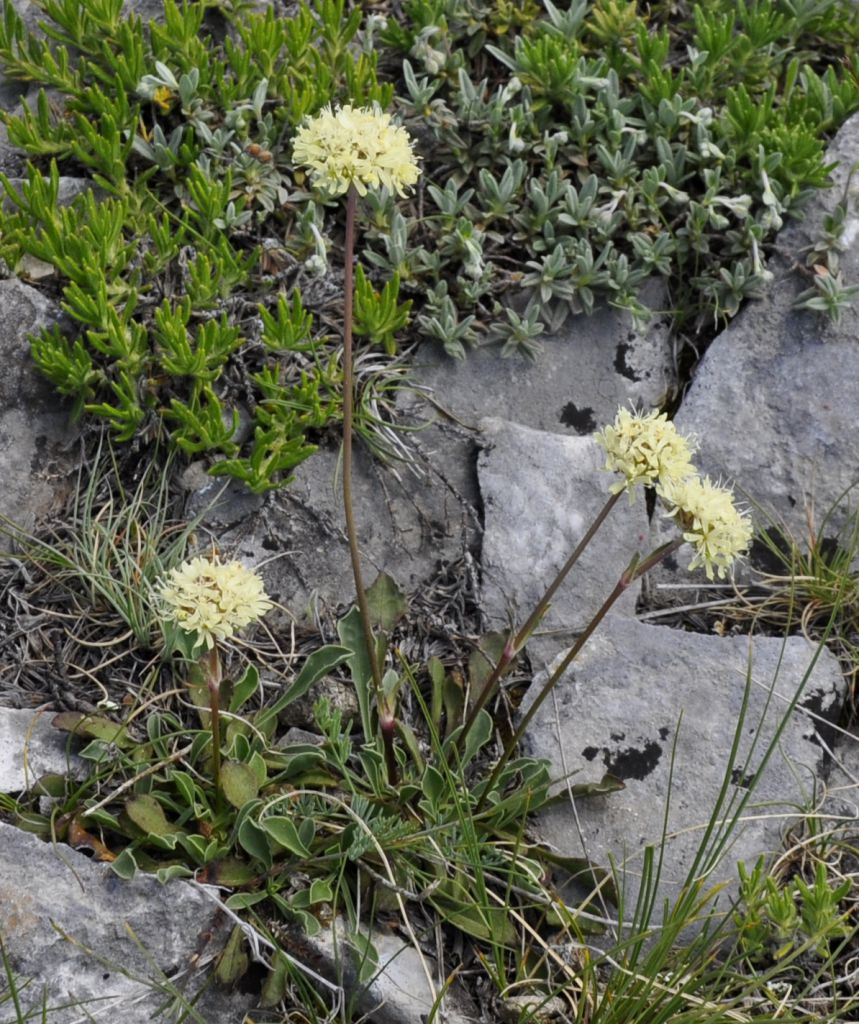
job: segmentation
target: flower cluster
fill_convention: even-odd
[[[638,414],[621,408],[614,423],[596,435],[596,440],[606,451],[606,470],[621,473],[625,479],[611,487],[615,494],[626,488],[631,498],[638,484],[654,488],[683,533],[683,539],[696,549],[689,570],[703,567],[709,579],[724,577],[736,558],[746,552],[752,539],[752,526],[748,516],[737,508],[730,490],[712,484],[708,478],[699,476],[692,462],[693,444],[679,433],[664,413]]]
[[[319,188],[333,196],[344,194],[353,184],[360,195],[365,195],[368,189],[384,186],[401,195],[418,180],[419,170],[408,133],[402,128],[392,124],[390,116],[374,108],[357,108],[348,105],[334,110],[327,106],[297,130],[292,155],[296,164],[308,167],[314,182]]]
[[[229,639],[239,629],[264,615],[274,605],[265,593],[261,578],[254,572],[238,562],[223,563],[201,557],[195,557],[172,570],[160,584],[158,592],[167,616],[184,632],[196,634],[197,642],[212,650],[215,641]]]
[[[731,491],[713,484],[707,477],[692,476],[682,481],[672,481],[660,487],[659,492],[668,509],[666,514],[675,518],[683,533],[683,538],[695,548],[696,553],[689,567],[690,571],[702,565],[710,580],[715,572],[722,579],[737,556],[747,550],[752,538],[752,526],[749,518],[737,509]]]
[[[632,499],[636,485],[652,486],[686,478],[696,472],[692,463],[693,444],[678,432],[665,413],[636,414],[622,407],[618,413],[615,422],[596,435],[596,441],[607,451],[605,470],[622,473],[626,482],[618,482],[610,488],[614,494],[626,489]]]

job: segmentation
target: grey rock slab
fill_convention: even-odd
[[[23,994],[24,1006],[34,1006],[34,1019],[43,1020],[35,1008],[40,1007],[43,991],[49,1011],[46,1024],[122,1020],[124,1024],[166,1024],[175,1019],[168,1010],[171,998],[157,987],[165,976],[191,999],[206,985],[205,971],[223,946],[229,928],[214,901],[184,883],[175,881],[162,886],[154,877],[142,875],[126,882],[105,866],[60,843],[53,846],[0,821],[0,934],[18,980],[29,983]],[[235,1024],[253,1004],[249,997],[206,989],[195,1007],[207,1024]]]
[[[0,516],[11,519],[24,530],[31,529],[35,521],[59,507],[68,492],[68,476],[74,464],[72,450],[78,432],[69,423],[69,412],[51,384],[41,377],[32,362],[28,335],[53,322],[60,312],[40,292],[17,280],[0,281],[0,359],[4,368],[0,383],[0,478],[5,482],[0,494]]]
[[[605,456],[592,437],[576,437],[540,431],[489,417],[481,422],[483,449],[478,460],[478,476],[484,511],[484,532],[481,560],[483,578],[482,606],[493,628],[504,628],[512,618],[521,627],[608,500],[613,477],[602,469]],[[640,493],[631,506],[625,497],[618,502],[553,599],[551,609],[527,646],[534,666],[543,667],[563,648],[569,646],[571,635],[582,631],[607,597],[636,550],[641,551],[649,532],[644,500]],[[618,611],[633,615],[640,584],[631,585],[615,606]]]
[[[518,355],[503,359],[496,345],[472,350],[462,362],[447,356],[440,345],[423,344],[414,357],[414,379],[419,385],[429,388],[438,404],[462,422],[473,425],[484,417],[500,417],[548,432],[586,435],[614,420],[619,406],[660,407],[676,385],[668,321],[656,314],[645,331],[635,330],[627,313],[600,306],[592,316],[571,316],[561,332],[545,339],[543,350],[534,360]],[[649,300],[654,309],[665,303],[663,294],[655,289]]]
[[[824,819],[821,825],[827,829],[832,829],[836,834],[851,836],[854,843],[859,827],[859,735],[854,721],[852,730],[838,733],[833,739],[832,746],[833,765],[827,781],[825,800],[823,806]]]
[[[838,716],[847,687],[835,658],[825,649],[815,663],[816,648],[802,638],[722,637],[687,633],[610,614],[536,713],[525,738],[528,752],[551,760],[556,778],[572,772],[572,783],[598,781],[606,771],[624,779],[626,789],[607,796],[577,800],[576,809],[588,857],[606,866],[611,854],[625,871],[627,907],[634,906],[645,845],[659,843],[666,804],[670,796],[666,858],[658,905],[677,896],[691,866],[727,770],[732,775],[727,794],[734,802],[749,795],[748,782],[761,765],[766,747],[797,693],[798,700],[733,835],[734,841],[707,881],[712,884],[736,881],[736,863],[781,851],[781,835],[788,821],[812,795],[827,767],[822,735],[830,742],[831,722]],[[583,855],[575,814],[568,803],[538,815],[537,831],[566,855]],[[729,764],[749,670],[752,683],[736,759]],[[543,680],[538,677],[530,688],[522,709],[530,707]],[[672,749],[676,745],[672,779]]]
[[[798,294],[811,282],[791,269],[797,263],[803,266],[807,249],[819,235],[823,216],[844,196],[853,166],[859,158],[859,116],[845,123],[828,149],[828,159],[837,162],[832,189],[814,194],[802,223],[792,223],[778,235],[777,252],[768,267],[775,277],[764,299],[751,302],[714,341],[703,358],[674,420],[679,430],[697,435],[701,446],[697,462],[710,476],[730,478],[757,503],[781,519],[798,538],[807,538],[807,508],[813,504],[817,525],[845,490],[857,482],[859,462],[859,304],[855,299],[836,325],[819,313],[792,308]],[[859,282],[859,216],[853,211],[845,226],[841,264],[846,282]],[[849,501],[854,511],[859,503],[855,490]],[[828,529],[836,528],[844,516],[835,516]]]
[[[376,968],[372,976],[362,983],[359,979],[361,968],[368,969],[363,947],[359,948],[347,941],[348,930],[344,921],[338,917],[331,927],[325,929],[317,935],[303,940],[320,960],[320,972],[343,987],[359,1011],[368,1015],[377,1024],[425,1024],[432,1012],[435,1000],[442,988],[436,961],[423,951],[419,954],[414,946],[387,929],[375,927],[368,937],[377,956]],[[443,1020],[448,1024],[475,1024],[482,1019],[460,988],[454,983],[445,996],[442,1012],[434,1019]],[[427,974],[432,978],[432,989]]]
[[[355,593],[345,529],[337,450],[325,447],[296,468],[294,481],[280,490],[259,498],[241,486],[199,474],[185,480],[190,492],[185,506],[188,516],[205,510],[205,525],[217,533],[222,549],[254,564],[266,563],[263,572],[269,594],[300,617],[316,598],[332,606],[353,602]],[[353,485],[355,513],[365,582],[369,586],[379,572],[388,572],[407,593],[432,576],[440,563],[457,559],[471,543],[478,525],[473,451],[476,443],[455,426],[432,427],[432,444],[423,433],[415,440],[423,452],[418,457],[419,476],[401,464],[393,464],[393,472],[356,448]]]
[[[26,790],[41,776],[49,773],[66,774],[72,772],[80,776],[83,772],[84,765],[80,758],[70,752],[68,744],[68,735],[52,728],[50,722],[53,715],[27,710],[18,710],[2,707],[0,711],[0,793],[14,793]]]

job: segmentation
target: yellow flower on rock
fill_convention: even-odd
[[[605,470],[622,474],[626,479],[611,486],[613,494],[627,489],[632,499],[636,485],[652,486],[685,479],[695,473],[691,460],[693,449],[691,442],[678,432],[665,413],[635,413],[622,407],[619,411],[614,423],[595,435],[596,441],[606,452]]]
[[[212,650],[216,640],[228,640],[239,629],[264,615],[274,605],[264,591],[263,583],[259,575],[238,562],[222,563],[202,557],[195,557],[172,570],[160,584],[158,591],[167,616],[184,632],[197,634],[197,642]]]
[[[668,507],[667,515],[673,516],[682,530],[684,540],[695,547],[695,555],[689,566],[690,571],[702,565],[708,578],[712,580],[715,572],[720,578],[724,577],[736,558],[746,552],[752,539],[753,530],[749,517],[737,508],[731,491],[713,484],[705,477],[694,476],[681,481],[665,483],[658,490]]]
[[[416,182],[420,173],[408,133],[402,128],[392,124],[390,115],[375,108],[357,108],[347,105],[334,111],[329,105],[298,129],[294,142],[293,157],[295,163],[309,168],[315,184],[331,196],[344,194],[353,184],[360,195],[365,195],[368,189],[383,186],[404,196],[405,189]]]

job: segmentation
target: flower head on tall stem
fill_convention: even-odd
[[[419,170],[408,133],[402,128],[393,124],[390,116],[377,108],[356,108],[348,104],[333,110],[329,105],[298,128],[294,142],[293,157],[295,164],[308,167],[315,185],[332,196],[345,194],[352,185],[362,197],[371,188],[383,186],[404,196],[406,189],[418,180]]]
[[[354,510],[352,480],[352,453],[354,414],[353,327],[353,269],[357,199],[370,189],[383,186],[401,195],[416,182],[420,173],[408,133],[391,123],[391,117],[377,108],[357,108],[347,105],[335,110],[328,106],[304,124],[296,134],[293,153],[295,163],[309,168],[314,184],[332,196],[346,194],[346,218],[344,242],[343,379],[343,496],[345,520],[357,600],[371,672],[390,784],[396,783],[398,774],[394,745],[395,716],[385,696],[381,668],[373,632],[369,603],[363,581]]]
[[[641,484],[646,487],[684,479],[696,473],[691,461],[695,444],[678,432],[665,413],[636,413],[621,407],[613,425],[609,425],[595,435],[596,442],[606,450],[605,470],[622,474],[625,479],[614,484],[610,490],[615,494],[626,489],[632,500],[636,485]]]
[[[212,775],[215,787],[217,811],[222,807],[221,767],[220,692],[222,673],[217,642],[230,639],[239,629],[264,615],[273,605],[265,592],[261,578],[254,572],[238,562],[221,563],[215,558],[194,557],[172,570],[159,585],[158,592],[167,620],[184,640],[176,644],[187,656],[197,655],[196,671],[200,673],[208,693],[212,742]]]
[[[673,517],[682,531],[684,540],[694,546],[695,554],[688,569],[703,567],[708,578],[713,580],[714,574],[723,579],[736,559],[747,551],[752,539],[753,528],[749,516],[737,508],[731,490],[713,484],[707,477],[693,476],[681,481],[669,481],[660,486],[659,493],[667,508],[666,515]]]

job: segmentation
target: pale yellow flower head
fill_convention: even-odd
[[[344,194],[353,184],[360,195],[365,195],[368,189],[384,186],[404,196],[405,189],[416,182],[420,173],[408,133],[391,122],[391,117],[377,108],[357,108],[347,105],[334,110],[328,105],[298,129],[294,142],[293,157],[295,164],[309,167],[314,183],[321,189],[332,196]]]
[[[596,440],[606,451],[605,469],[622,475],[626,479],[613,485],[611,489],[614,494],[626,489],[632,499],[636,485],[651,486],[672,481],[680,481],[696,473],[691,462],[693,443],[678,432],[665,413],[636,413],[621,407],[614,423],[595,435]]]
[[[695,555],[689,566],[690,571],[701,565],[711,581],[715,572],[720,578],[724,577],[736,558],[745,553],[751,542],[753,530],[749,517],[737,508],[731,490],[711,484],[709,478],[694,476],[684,480],[665,483],[658,490],[668,509],[667,515],[673,516],[683,532],[683,539],[695,547]]]
[[[172,570],[157,588],[167,616],[184,632],[196,634],[198,643],[211,650],[216,642],[228,639],[239,629],[264,615],[274,605],[265,593],[261,578],[254,572],[238,562],[222,563],[202,557],[195,557]]]

